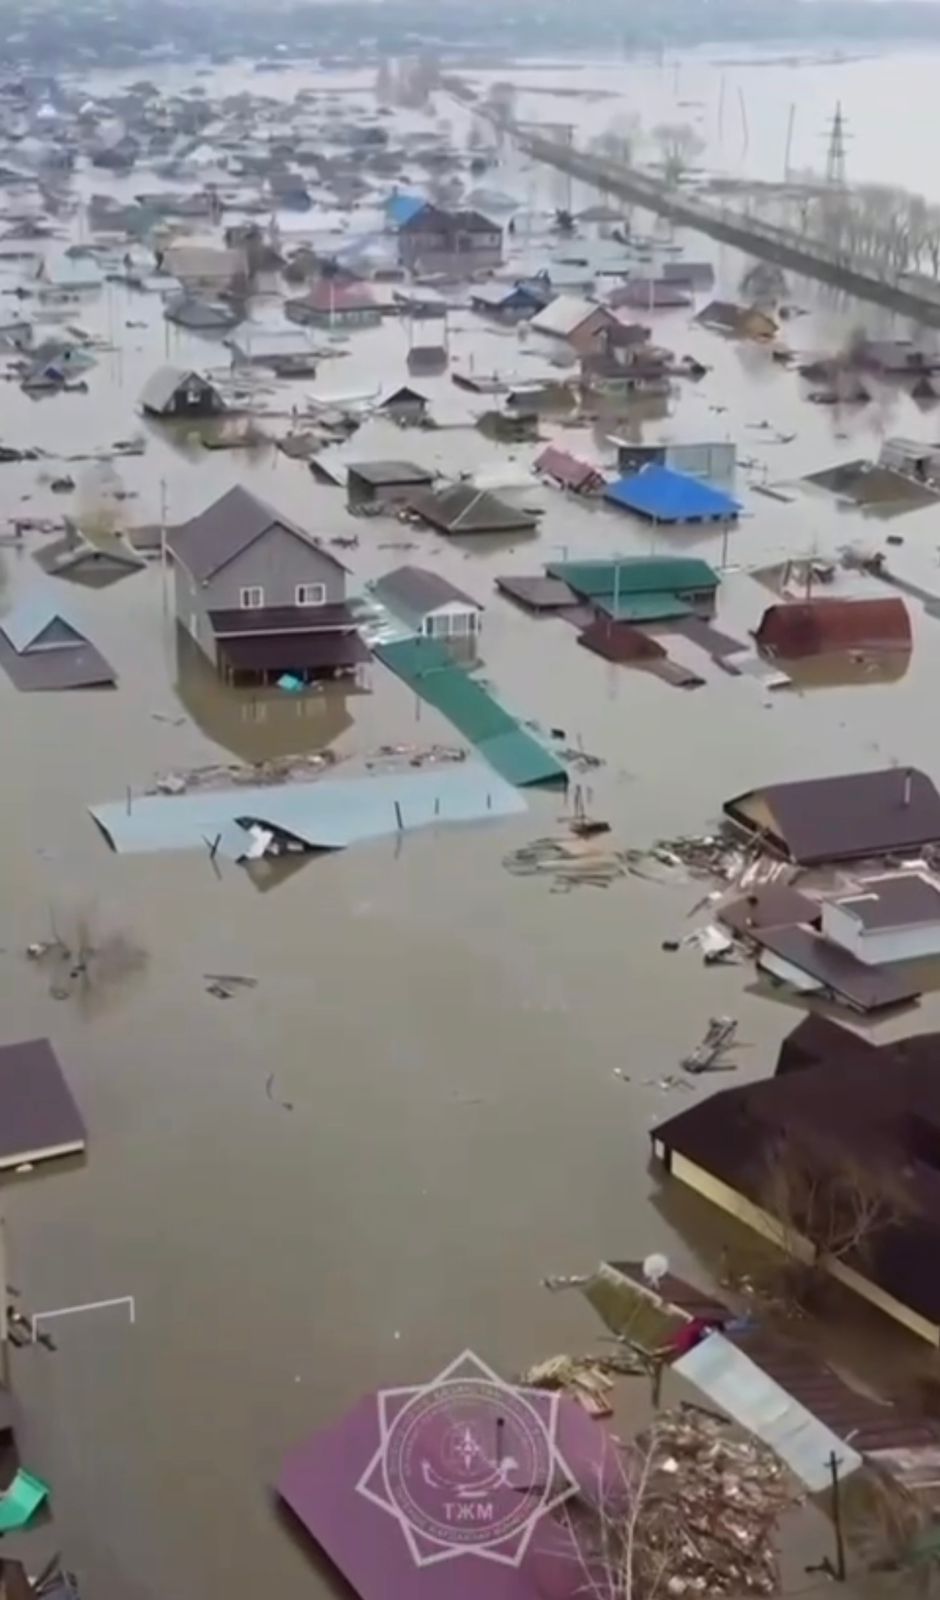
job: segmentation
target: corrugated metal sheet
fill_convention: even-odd
[[[730,496],[697,479],[658,465],[651,465],[635,475],[623,478],[607,486],[603,498],[648,519],[670,523],[716,519],[729,520],[736,518],[740,511],[740,504]]]
[[[721,1334],[714,1332],[674,1364],[674,1370],[696,1386],[731,1417],[765,1443],[787,1465],[810,1492],[821,1492],[831,1484],[830,1456],[835,1453],[842,1480],[862,1465],[862,1456],[817,1419]]]
[[[760,647],[787,659],[846,649],[891,649],[910,650],[912,645],[911,622],[905,603],[899,596],[876,599],[822,599],[773,605],[766,609],[755,635]]]
[[[118,853],[206,848],[221,834],[226,847],[223,853],[238,859],[242,853],[236,828],[246,821],[257,822],[295,838],[310,849],[339,849],[358,842],[441,823],[470,822],[523,812],[526,804],[513,787],[481,763],[467,762],[449,767],[411,773],[198,793],[176,796],[146,796],[133,800],[129,811],[124,801],[90,807],[90,813]]]
[[[567,781],[566,769],[506,711],[480,684],[454,663],[445,649],[435,641],[421,638],[392,642],[375,647],[377,657],[439,711],[477,748],[487,761],[508,781],[522,786]]]
[[[552,563],[545,569],[549,575],[565,582],[579,594],[587,598],[611,597],[618,588],[621,596],[649,593],[670,593],[676,595],[712,592],[719,586],[719,577],[705,561],[690,557],[651,556],[647,557],[627,557],[615,561],[607,559]]]

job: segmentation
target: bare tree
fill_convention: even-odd
[[[735,1437],[732,1425],[691,1406],[664,1413],[628,1446],[612,1446],[593,1481],[562,1507],[560,1518],[569,1536],[570,1558],[579,1567],[579,1591],[598,1600],[654,1600],[673,1594],[750,1595],[774,1593],[780,1582],[774,1536],[779,1519],[795,1498],[779,1460],[759,1441]]]
[[[591,148],[599,156],[629,166],[633,164],[637,147],[641,133],[641,125],[638,117],[632,115],[620,117],[611,122],[605,130],[591,141]]]
[[[864,1263],[877,1241],[915,1211],[904,1176],[882,1161],[856,1157],[824,1134],[785,1134],[769,1148],[764,1161],[758,1202],[773,1224],[773,1241],[791,1258],[808,1270],[811,1281],[834,1262]]]
[[[666,182],[675,186],[679,185],[697,157],[705,149],[704,142],[693,127],[688,124],[661,124],[653,129],[652,136],[661,151],[663,174]]]

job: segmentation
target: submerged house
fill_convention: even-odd
[[[670,525],[711,522],[727,523],[736,520],[740,512],[740,505],[730,495],[698,479],[657,464],[651,464],[634,474],[620,478],[606,487],[604,497],[608,502],[652,522]]]
[[[285,315],[293,322],[316,327],[354,328],[375,325],[381,320],[381,312],[369,287],[363,283],[339,281],[333,278],[324,278],[316,282],[305,295],[285,302]]]
[[[500,266],[502,258],[502,229],[476,210],[448,211],[431,204],[424,204],[400,225],[398,231],[399,264],[409,272],[426,274],[451,273],[466,275]]]
[[[548,445],[534,461],[535,471],[559,487],[576,494],[589,496],[601,493],[606,481],[602,472],[595,466],[578,458],[554,445]]]
[[[709,1095],[652,1130],[652,1151],[666,1172],[791,1255],[818,1268],[932,1345],[940,1347],[940,1279],[935,1266],[940,1250],[940,1037],[934,1032],[878,1046],[850,1034],[835,1048],[789,1051],[786,1040],[773,1078]],[[848,1234],[839,1235],[839,1196],[844,1221],[845,1194],[857,1191],[873,1217],[860,1246],[853,1248]]]
[[[674,472],[687,475],[718,487],[728,488],[733,484],[736,467],[736,445],[731,441],[682,443],[677,442],[649,443],[638,443],[614,436],[611,441],[617,448],[617,470],[622,474],[636,473],[650,466],[663,466]]]
[[[608,352],[608,333],[614,334],[622,326],[611,308],[575,296],[561,295],[554,299],[532,319],[531,328],[544,336],[564,343],[579,356]]]
[[[242,488],[237,486],[199,515],[171,530],[166,541],[175,566],[176,619],[217,667],[231,682],[276,679],[285,672],[302,679],[350,673],[368,656],[346,598],[347,568],[296,524]]]
[[[720,576],[705,562],[697,558],[662,556],[631,557],[550,563],[546,570],[547,578],[561,582],[569,592],[601,613],[619,620],[649,622],[693,615],[708,617],[713,610]]]
[[[226,408],[224,400],[213,384],[196,372],[166,365],[151,375],[141,394],[141,408],[146,414],[167,419],[214,416],[223,413]]]
[[[911,620],[903,599],[896,596],[879,599],[825,598],[772,605],[766,609],[754,636],[761,651],[786,659],[850,650],[911,652],[912,644]]]
[[[931,779],[913,767],[894,767],[875,771],[767,785],[736,796],[724,803],[723,813],[742,830],[771,851],[801,866],[811,866],[919,850],[926,846],[940,844],[940,795]]]
[[[460,481],[434,492],[428,491],[412,494],[408,502],[412,510],[431,526],[448,535],[479,535],[509,532],[534,532],[537,526],[537,516],[526,509],[514,506],[493,492]]]
[[[732,336],[761,341],[773,340],[778,330],[776,320],[768,313],[755,306],[743,306],[732,302],[712,301],[693,319],[706,328]]]
[[[60,606],[47,600],[43,595],[26,597],[0,619],[0,667],[20,691],[47,691],[114,686],[117,680],[113,669]]]
[[[385,506],[394,507],[408,505],[416,491],[429,488],[435,476],[429,469],[404,461],[375,461],[346,464],[347,503],[352,510],[373,509],[378,510]]]
[[[470,291],[470,308],[476,313],[504,323],[516,323],[533,317],[543,309],[551,294],[550,289],[541,290],[532,283],[519,282],[514,284],[488,283],[478,285]]]
[[[373,592],[386,608],[417,634],[436,639],[471,639],[480,633],[484,606],[435,571],[406,564],[385,574],[372,585]]]

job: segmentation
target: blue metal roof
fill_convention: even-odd
[[[441,823],[467,823],[524,812],[527,806],[515,788],[482,763],[468,760],[451,766],[398,774],[188,794],[144,796],[133,800],[129,812],[125,800],[88,808],[118,854],[208,848],[220,837],[219,852],[233,860],[248,855],[251,838],[243,824],[256,822],[294,837],[310,849],[340,849],[354,843]]]
[[[608,485],[603,498],[649,519],[667,523],[717,519],[728,520],[736,517],[741,509],[739,503],[730,496],[695,478],[660,465],[651,464],[637,473],[623,477]]]
[[[397,193],[390,196],[385,203],[385,210],[388,220],[395,225],[401,227],[407,223],[422,210],[426,207],[427,201],[420,196],[403,193]]]

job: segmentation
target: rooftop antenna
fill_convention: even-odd
[[[837,102],[834,115],[829,127],[825,177],[826,185],[833,188],[844,188],[846,184],[846,126],[841,107],[841,102]]]

